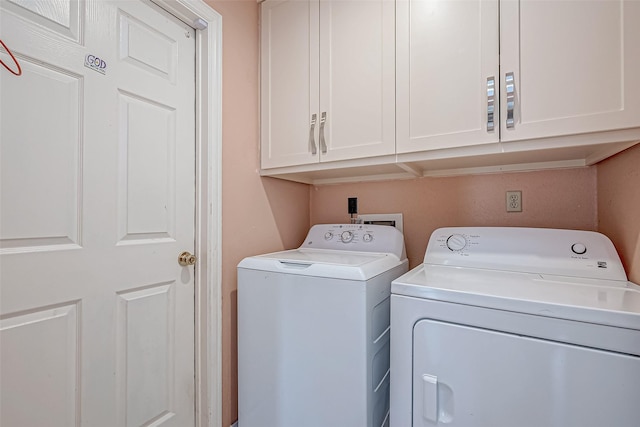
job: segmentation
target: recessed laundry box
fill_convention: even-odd
[[[388,425],[389,398],[390,332],[390,287],[393,280],[408,270],[402,233],[390,226],[352,224],[314,225],[299,249],[246,258],[238,265],[238,359],[239,427],[378,427]]]

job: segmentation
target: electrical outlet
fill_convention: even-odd
[[[506,191],[506,212],[522,212],[522,191]]]

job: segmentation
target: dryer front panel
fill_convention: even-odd
[[[416,322],[413,331],[413,426],[485,427],[489,426],[548,427],[637,427],[640,422],[640,406],[637,398],[640,394],[640,357],[461,325],[427,319]]]

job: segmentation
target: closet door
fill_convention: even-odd
[[[319,45],[318,19],[319,7],[318,0],[303,1],[297,0],[267,0],[261,4],[261,145],[261,163],[263,169],[313,163],[319,162],[317,134],[318,124],[312,125],[313,114],[319,123],[318,107],[319,81],[318,75]]]
[[[397,153],[441,149],[499,142],[498,93],[498,0],[465,0],[457,1],[435,0],[397,0],[396,4],[397,44]],[[489,114],[492,107],[495,108],[492,121]]]
[[[341,160],[395,154],[395,37],[394,2],[386,0],[339,0],[321,0],[320,5],[320,121],[324,115],[325,122],[320,124],[321,161]]]
[[[500,84],[502,91],[501,113],[503,121],[501,139],[507,141],[620,129],[640,126],[640,55],[638,49],[640,38],[640,2],[615,0],[541,2],[530,0],[501,2],[501,27],[500,31],[501,55],[501,71]],[[513,107],[513,125],[507,125],[507,109],[505,79],[506,73],[512,73],[514,80]]]

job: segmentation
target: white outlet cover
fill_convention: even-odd
[[[522,191],[506,191],[506,208],[507,212],[522,212]]]
[[[359,223],[366,223],[370,222],[375,224],[377,222],[384,222],[393,221],[395,222],[395,226],[399,231],[403,233],[403,218],[402,213],[395,213],[393,214],[364,214],[358,215],[357,219]]]

